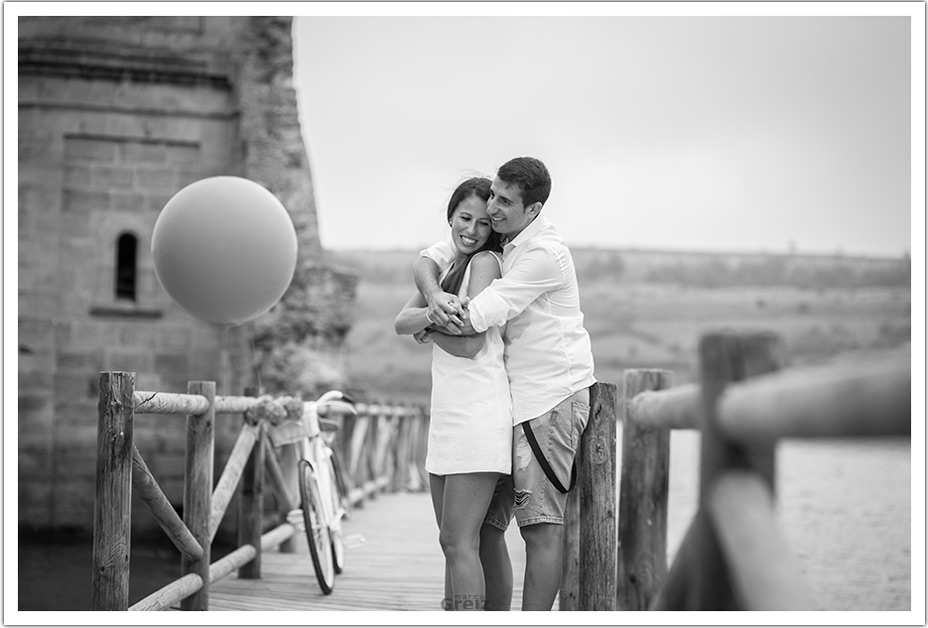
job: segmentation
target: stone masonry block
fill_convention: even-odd
[[[147,194],[145,198],[145,206],[147,211],[157,213],[161,211],[173,195],[170,193],[159,194],[153,193],[151,194]],[[183,180],[179,180],[177,187],[178,190],[187,184]]]
[[[65,159],[73,160],[114,161],[117,155],[117,142],[112,140],[91,138],[85,138],[72,136],[65,139]]]
[[[113,191],[111,194],[111,206],[114,211],[127,211],[140,212],[145,210],[146,206],[146,195],[138,192],[131,192]]]
[[[20,346],[49,347],[54,346],[56,339],[54,322],[50,319],[39,318],[37,313],[27,317],[21,317],[18,321],[18,341]],[[52,316],[54,312],[46,312],[47,315]],[[21,307],[19,312],[23,312]]]
[[[108,210],[110,206],[110,195],[108,191],[90,191],[65,188],[63,195],[63,210],[66,212],[89,212],[95,210]]]
[[[54,407],[55,409],[56,425],[69,428],[80,426],[86,427],[86,425],[98,424],[98,404],[99,398],[97,396],[90,398],[75,400],[70,399],[56,402]],[[97,381],[99,382],[99,372],[96,373]],[[89,370],[86,375],[90,376]],[[99,383],[96,388],[99,389]]]
[[[18,393],[18,418],[20,426],[19,442],[21,447],[28,442],[38,440],[44,447],[47,442],[47,436],[43,436],[53,425],[55,416],[54,411],[54,401],[46,388],[36,392],[20,389]],[[27,425],[33,430],[31,438],[22,428]],[[20,373],[20,380],[29,380],[29,373]],[[39,374],[46,378],[48,374]]]
[[[86,186],[90,184],[91,180],[91,169],[89,165],[82,165],[68,164],[65,169],[64,181],[66,185],[75,186]]]
[[[18,517],[20,522],[27,522],[32,525],[42,527],[53,524],[49,507],[51,500],[52,486],[47,477],[41,477],[34,479],[20,474],[18,485]]]
[[[176,180],[177,178],[175,170],[166,168],[139,168],[136,172],[139,184],[144,188],[163,188],[172,190],[176,188]]]
[[[49,264],[44,266],[31,266],[21,265],[18,270],[19,286],[26,288],[31,291],[38,292],[54,292],[58,286],[58,278],[57,269],[54,264]]]
[[[155,370],[161,373],[169,373],[173,376],[179,377],[186,380],[188,368],[188,356],[185,354],[179,354],[163,353],[155,355]]]
[[[132,142],[125,142],[122,146],[122,157],[124,161],[133,162],[152,162],[161,163],[165,162],[167,154],[167,147],[162,143]]]
[[[132,185],[133,181],[133,173],[131,168],[115,166],[94,166],[92,174],[93,184],[97,186],[106,187],[128,187]]]
[[[166,159],[169,163],[176,164],[196,164],[200,159],[200,149],[199,145],[191,145],[173,144],[166,147]]]
[[[55,384],[55,394],[57,398],[64,399],[74,399],[78,400],[96,396],[95,390],[98,386],[98,375],[95,373],[56,373],[54,378]]]
[[[60,232],[62,236],[76,238],[89,238],[91,234],[91,221],[87,214],[79,212],[66,212],[61,215],[60,226]]]
[[[55,312],[58,302],[58,296],[53,292],[27,290],[20,287],[18,304],[19,303],[19,311],[30,312]]]
[[[57,361],[59,372],[72,372],[85,373],[89,371],[98,372],[102,370],[104,359],[102,349],[87,349],[83,350],[59,350],[57,354]]]

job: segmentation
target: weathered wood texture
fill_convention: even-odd
[[[210,539],[214,538],[239,483],[247,460],[252,451],[259,433],[259,425],[243,424],[242,428],[230,453],[219,479],[213,492],[210,519]]]
[[[152,514],[164,532],[169,537],[185,559],[192,561],[199,560],[203,554],[203,549],[184,523],[161,489],[134,443],[132,449],[133,465],[132,486],[139,496],[149,507]]]
[[[128,607],[131,503],[133,418],[135,374],[124,372],[100,373],[99,390],[96,477],[94,509],[93,574],[93,589],[92,610],[124,610]]]
[[[210,401],[202,395],[160,392],[136,391],[134,394],[135,414],[162,414],[193,415],[202,414],[209,409]]]
[[[779,611],[816,610],[809,598],[807,588],[798,577],[799,571],[791,558],[789,549],[778,527],[773,494],[768,484],[754,472],[731,471],[718,478],[709,495],[709,513],[726,559],[736,597],[746,609],[758,611]]]
[[[719,428],[731,439],[740,441],[785,438],[799,438],[893,436],[909,436],[911,429],[911,356],[909,351],[887,357],[851,363],[812,367],[797,367],[729,386],[719,404],[718,413]]]
[[[238,546],[249,545],[255,548],[260,548],[260,540],[263,524],[265,448],[258,442],[251,450],[242,473],[239,507],[239,515]],[[259,550],[253,560],[239,567],[239,577],[255,579],[261,577],[261,552]],[[256,426],[259,430],[257,439],[263,438],[263,423]]]
[[[708,500],[712,486],[721,473],[733,469],[750,469],[761,476],[772,489],[774,480],[774,449],[771,443],[736,445],[727,439],[718,426],[718,400],[729,384],[778,369],[783,362],[782,345],[777,335],[763,332],[751,333],[720,332],[703,335],[699,347],[702,393],[702,407],[699,510],[694,521],[696,557],[691,575],[697,608],[701,610],[737,610],[741,604],[735,595],[715,531],[708,518]]]
[[[615,610],[617,529],[616,476],[617,385],[610,383],[596,383],[590,389],[590,415],[588,424],[580,440],[578,483],[580,507],[579,536],[579,609],[584,610]]]
[[[285,554],[270,548],[263,554],[262,577],[258,580],[244,580],[233,575],[211,585],[211,610],[220,611],[296,612],[305,611],[439,611],[443,593],[444,559],[438,541],[438,532],[429,495],[422,492],[399,492],[368,501],[362,509],[354,510],[344,525],[347,542],[345,571],[336,577],[332,595],[323,595],[317,585],[304,533],[297,533],[294,538],[297,549],[295,554]],[[521,606],[525,563],[524,544],[514,523],[505,532],[512,562],[514,587],[512,609],[518,611]]]
[[[644,390],[631,395],[626,390],[626,417],[638,424],[657,428],[678,429],[699,429],[699,403],[702,394],[697,384],[685,384],[672,388],[662,389],[658,392],[650,390]]]
[[[183,610],[209,610],[209,577],[211,537],[210,524],[213,478],[215,416],[211,409],[216,387],[215,382],[201,381],[188,383],[188,393],[203,396],[208,400],[210,409],[200,415],[187,415],[187,449],[185,463],[184,522],[204,551],[202,557],[195,561],[182,559],[182,574],[195,573],[200,577],[203,584],[200,590],[183,600],[182,605]]]
[[[580,610],[580,490],[573,490],[569,492],[565,513],[564,535],[562,535],[563,549],[561,584],[559,594],[558,610],[565,611],[571,611]]]
[[[644,391],[656,391],[668,389],[674,384],[671,371],[657,370],[627,370],[624,377],[625,395],[625,418],[623,422],[621,482],[619,512],[619,547],[617,565],[617,607],[622,610],[646,610],[651,606],[667,575],[667,530],[670,466],[670,430],[662,424],[639,423],[629,409]]]

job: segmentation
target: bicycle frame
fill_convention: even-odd
[[[337,527],[345,513],[339,502],[336,481],[331,472],[332,466],[324,463],[332,456],[333,452],[326,440],[321,429],[316,403],[312,402],[304,405],[303,421],[307,436],[300,444],[300,456],[308,461],[317,477],[317,484],[323,496],[323,515],[326,525],[331,529]]]

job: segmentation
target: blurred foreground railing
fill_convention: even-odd
[[[282,551],[294,551],[291,539],[296,530],[286,522],[286,513],[299,505],[296,495],[297,443],[305,437],[301,416],[315,404],[290,397],[216,396],[214,382],[189,382],[187,394],[136,391],[134,372],[102,372],[100,378],[93,554],[93,610],[165,610],[179,603],[182,610],[209,610],[209,585],[238,570],[239,578],[259,578],[261,551],[280,546]],[[356,415],[340,415],[341,427],[340,452],[346,462],[351,502],[356,505],[386,489],[424,490],[428,484],[424,466],[428,416],[425,409],[411,406],[359,403]],[[129,608],[131,497],[133,489],[147,503],[156,521],[181,553],[181,577]],[[160,487],[132,438],[135,414],[186,415],[187,438],[184,481],[183,520]],[[216,414],[242,414],[244,422],[218,481],[213,486],[214,427]],[[217,562],[210,562],[210,545],[240,483],[238,548]],[[264,486],[276,496],[280,525],[264,532]]]
[[[672,372],[661,370],[631,370],[625,371],[620,499],[616,504],[616,385],[597,383],[591,390],[591,419],[580,441],[578,488],[569,496],[560,610],[795,610],[816,608],[802,583],[775,517],[775,445],[781,438],[909,437],[911,429],[911,358],[908,350],[841,365],[779,369],[783,363],[782,344],[773,333],[723,333],[704,335],[699,346],[701,383],[673,387]],[[670,434],[672,429],[698,429],[701,434],[699,499],[697,512],[668,572],[666,557],[670,452]]]

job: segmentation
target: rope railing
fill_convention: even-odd
[[[187,393],[136,391],[134,372],[102,372],[100,379],[93,559],[92,610],[163,610],[180,605],[181,610],[208,610],[210,585],[236,571],[241,578],[260,578],[260,553],[275,547],[292,552],[295,528],[286,521],[286,513],[299,506],[297,483],[297,445],[306,435],[302,415],[314,409],[314,403],[289,396],[215,396],[215,382],[189,382]],[[338,441],[349,469],[350,499],[356,505],[386,489],[423,489],[425,444],[428,416],[424,408],[386,403],[358,403],[357,415],[332,413],[325,421],[340,423],[344,434]],[[129,541],[131,522],[131,496],[133,489],[147,506],[158,524],[181,554],[181,577],[129,607]],[[132,438],[135,414],[186,415],[187,437],[182,518],[164,493]],[[244,421],[218,481],[213,486],[214,426],[216,414],[241,414]],[[240,492],[238,519],[238,548],[221,559],[211,563],[210,548],[236,491]],[[264,483],[275,498],[280,525],[264,531]]]
[[[775,334],[722,332],[704,335],[699,344],[700,383],[674,386],[672,372],[658,369],[625,370],[622,412],[622,458],[620,497],[616,503],[615,440],[614,384],[596,384],[592,389],[591,419],[580,441],[578,490],[569,495],[561,610],[791,610],[816,608],[799,575],[775,518],[774,448],[778,439],[908,437],[911,430],[911,358],[908,350],[870,356],[848,363],[782,369],[784,349]],[[671,430],[692,428],[700,432],[699,506],[669,569],[667,563],[667,525]]]

